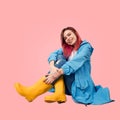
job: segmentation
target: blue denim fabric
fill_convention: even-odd
[[[64,65],[66,63],[66,59],[63,55],[59,55],[58,54],[57,59],[55,63],[55,65],[57,68],[61,68],[63,64]]]

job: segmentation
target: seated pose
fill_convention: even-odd
[[[72,27],[66,27],[68,28],[64,28],[61,32],[61,46],[63,47],[51,53],[48,59],[48,60],[50,67],[50,71],[34,84],[35,85],[29,86],[24,86],[19,83],[15,83],[15,87],[17,92],[24,97],[30,102],[32,102],[35,98],[48,91],[54,92],[50,95],[45,97],[45,101],[48,102],[57,102],[59,103],[66,102],[66,94],[71,95],[73,99],[75,102],[87,105],[90,104],[104,104],[112,101],[110,98],[110,93],[108,88],[102,88],[102,86],[95,86],[95,85],[91,77],[91,63],[90,63],[93,50],[93,48],[90,43],[85,40],[81,40],[81,39],[77,31]]]

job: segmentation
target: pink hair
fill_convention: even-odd
[[[64,28],[61,33],[61,42],[63,50],[63,55],[67,58],[72,54],[70,53],[74,50],[77,50],[79,48],[82,41],[77,31],[72,27],[66,27],[68,28]],[[65,42],[64,37],[64,33],[66,30],[70,30],[76,35],[77,39],[77,40],[74,46],[69,45]]]

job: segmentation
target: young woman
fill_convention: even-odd
[[[60,103],[66,101],[66,95],[64,94],[71,95],[73,99],[75,102],[85,104],[85,105],[90,104],[104,104],[112,101],[110,98],[109,88],[103,88],[100,86],[95,86],[95,85],[91,77],[91,67],[90,58],[92,54],[93,50],[93,48],[90,43],[85,40],[82,41],[77,31],[72,27],[67,27],[62,30],[61,35],[61,42],[62,48],[59,49],[51,53],[48,59],[48,61],[50,65],[50,70],[47,75],[43,76],[42,78],[33,85],[29,87],[26,87],[16,82],[15,87],[18,93],[24,97],[30,102],[32,101],[38,96],[50,90],[54,92],[53,94],[45,97],[45,101],[48,102],[56,102]]]

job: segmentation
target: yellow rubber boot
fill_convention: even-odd
[[[43,77],[33,85],[29,87],[26,87],[20,84],[21,83],[16,83],[15,86],[16,90],[20,95],[24,97],[30,102],[31,102],[38,96],[46,92],[52,88],[53,86],[51,84],[47,84],[44,82],[45,78],[46,77]]]
[[[66,101],[65,88],[63,77],[62,75],[56,82],[54,85],[55,89],[55,92],[51,95],[45,97],[45,102],[55,102],[62,103]]]

